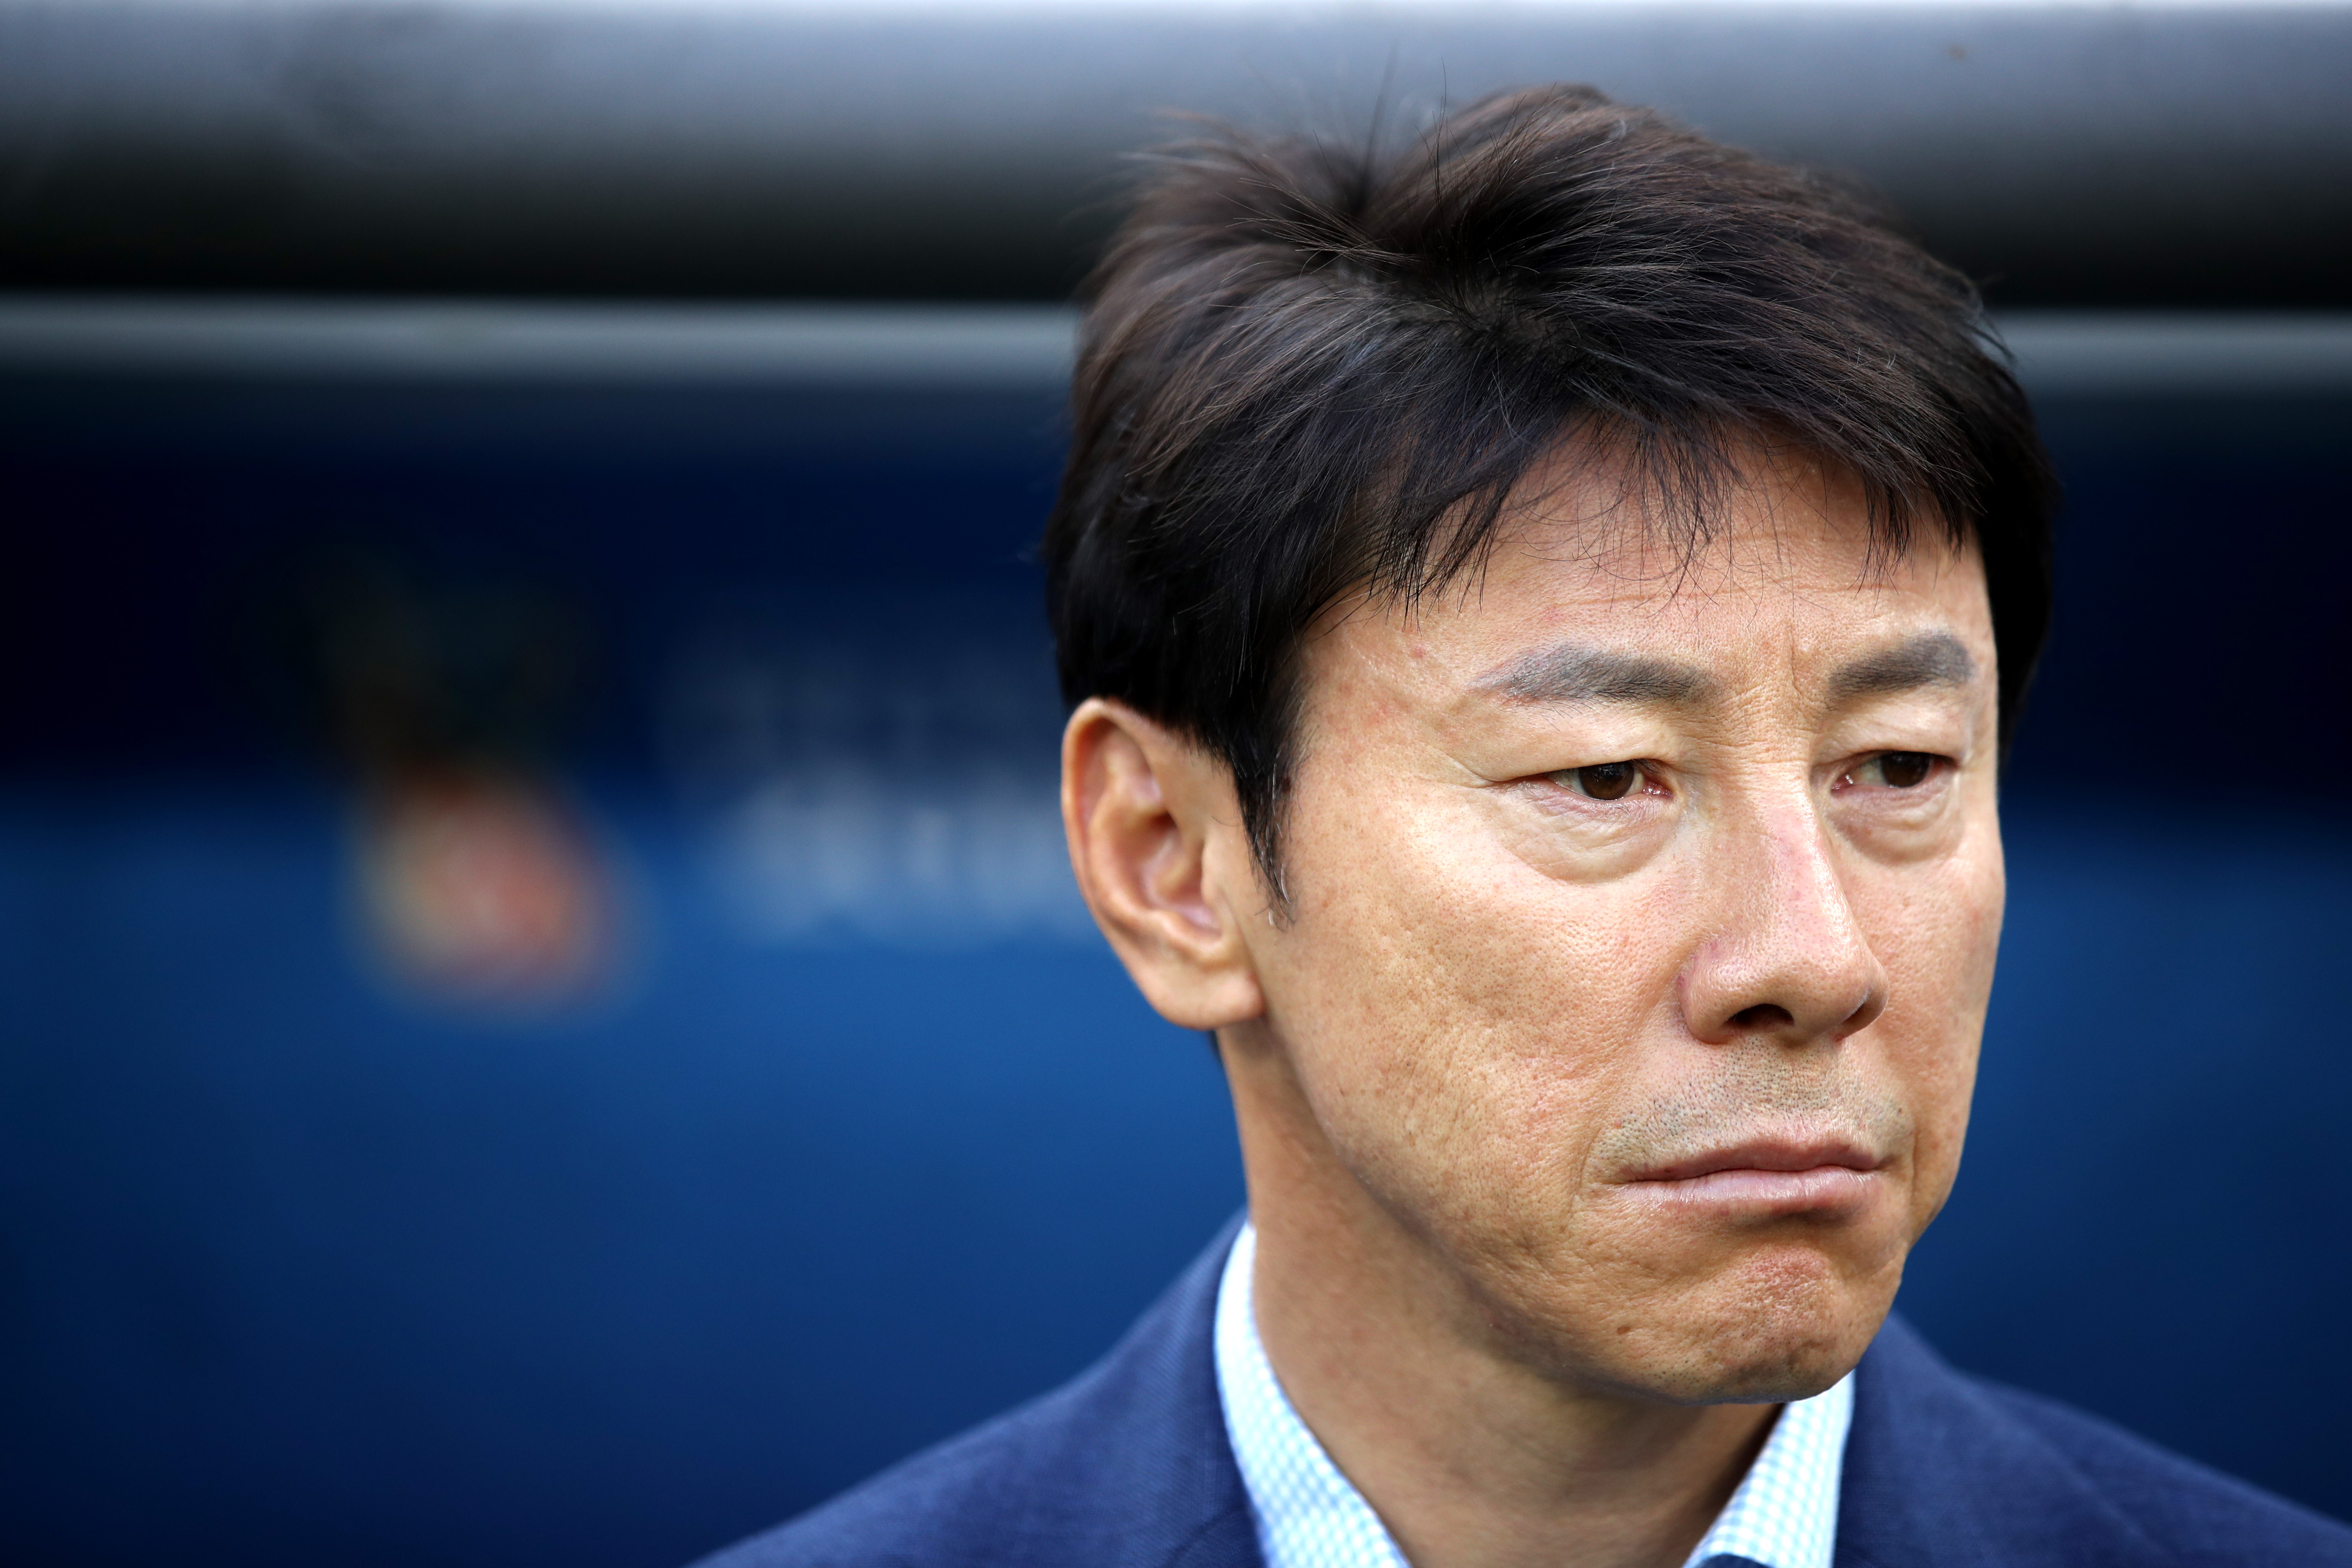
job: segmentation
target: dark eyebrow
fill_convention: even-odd
[[[1850,662],[1831,674],[1827,688],[1832,703],[1873,696],[1897,694],[1932,686],[1966,686],[1977,677],[1977,664],[1960,639],[1947,632],[1920,633],[1893,647]]]
[[[1524,656],[1478,679],[1476,688],[1520,702],[1595,702],[1694,707],[1714,697],[1718,688],[1711,677],[1692,667],[1662,659],[1566,643]]]

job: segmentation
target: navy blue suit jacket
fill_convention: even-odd
[[[1263,1568],[1246,1496],[1225,1434],[1212,1352],[1213,1310],[1230,1228],[1100,1363],[1056,1392],[903,1464],[797,1521],[706,1561],[707,1568]],[[2352,1566],[2352,1531],[2052,1403],[1958,1374],[1897,1319],[1889,1322],[1859,1365],[1834,1554],[1837,1568],[2105,1568],[2121,1564]]]

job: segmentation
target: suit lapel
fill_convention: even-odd
[[[1040,1499],[1057,1518],[1050,1562],[1076,1568],[1263,1568],[1246,1491],[1231,1451],[1214,1367],[1213,1325],[1219,1278],[1240,1222],[1238,1215],[1105,1360],[1069,1391],[1068,1430],[1081,1438],[1057,1477],[1060,1507]]]

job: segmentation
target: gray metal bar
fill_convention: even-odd
[[[1171,133],[1171,108],[1360,136],[1383,100],[1393,123],[1506,84],[1573,79],[1673,110],[1726,139],[1864,179],[1885,193],[1941,251],[1990,280],[2001,304],[2352,305],[2352,5],[2299,5],[1801,4],[1782,0],[1413,0],[1393,5],[901,4],[856,6],[704,0],[0,0],[0,287],[930,299],[1054,299],[1067,289],[1114,206],[1125,153]]]
[[[83,296],[0,296],[0,374],[623,384],[897,386],[1060,389],[1069,377],[1076,313],[1061,306],[596,305],[420,300],[349,300]]]
[[[2352,314],[2208,314],[2067,311],[2013,312],[2000,322],[2021,379],[2035,397],[2212,396],[2263,395],[2341,396],[2352,394]]]
[[[423,300],[361,301],[0,296],[0,376],[107,375],[323,381],[953,388],[1054,394],[1067,383],[1076,313],[1055,306],[887,307],[779,305],[620,305]],[[2032,311],[2009,314],[2000,323],[2029,388],[2039,395],[2352,395],[2352,313],[2294,315]]]

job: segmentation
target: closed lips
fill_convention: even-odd
[[[1664,1183],[1693,1181],[1730,1172],[1795,1173],[1833,1169],[1864,1173],[1879,1169],[1886,1161],[1843,1140],[1794,1142],[1775,1140],[1740,1144],[1701,1153],[1641,1171],[1627,1181]]]

